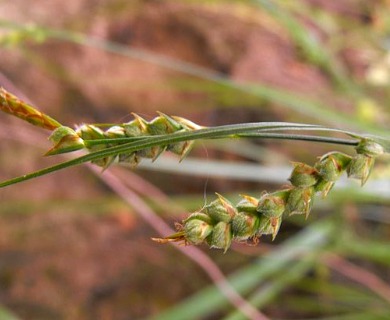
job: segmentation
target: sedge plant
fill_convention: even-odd
[[[271,235],[273,240],[277,235],[283,219],[291,215],[302,215],[307,218],[313,206],[314,200],[317,194],[326,197],[342,174],[346,172],[348,177],[360,180],[362,187],[366,182],[374,166],[375,158],[390,151],[390,141],[384,138],[316,125],[282,122],[245,123],[213,127],[204,127],[182,117],[170,116],[161,113],[149,122],[135,113],[132,121],[120,124],[83,124],[75,128],[67,127],[1,88],[0,93],[0,110],[27,121],[35,125],[51,131],[49,139],[54,146],[45,154],[49,156],[84,149],[87,153],[74,159],[21,176],[0,183],[0,188],[31,179],[75,165],[91,162],[105,169],[114,163],[128,163],[134,168],[143,158],[157,159],[165,150],[178,155],[181,162],[191,150],[196,139],[208,139],[267,138],[290,140],[303,140],[353,146],[356,154],[350,155],[336,151],[329,152],[319,158],[315,164],[292,162],[293,168],[289,180],[290,184],[276,191],[269,193],[264,191],[259,198],[243,195],[241,200],[236,205],[218,193],[216,199],[198,211],[191,214],[179,225],[177,232],[164,238],[152,238],[159,243],[180,242],[190,246],[206,243],[212,248],[227,250],[233,241],[256,243],[261,235]],[[338,138],[316,134],[312,132],[342,133],[348,138]]]

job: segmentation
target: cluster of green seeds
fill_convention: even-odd
[[[47,153],[49,155],[73,151],[81,149],[86,149],[91,152],[102,150],[111,147],[128,142],[130,138],[143,138],[141,137],[164,135],[178,132],[193,131],[191,130],[202,128],[191,121],[180,117],[168,116],[159,112],[159,116],[148,122],[137,114],[133,114],[134,120],[124,124],[111,126],[104,130],[100,126],[88,124],[82,125],[75,130],[69,127],[63,126],[57,128],[52,134],[49,139],[54,143],[54,147]],[[129,153],[121,153],[92,161],[95,164],[105,168],[114,162],[127,163],[134,167],[144,158],[157,159],[160,154],[165,151],[170,151],[181,156],[182,160],[191,149],[193,145],[193,141],[184,141],[162,146],[157,146]]]
[[[279,231],[283,217],[298,214],[303,215],[307,218],[312,208],[315,195],[319,193],[325,198],[343,172],[346,171],[348,176],[360,180],[362,185],[367,181],[375,161],[375,157],[384,153],[384,149],[380,144],[368,139],[362,139],[356,148],[357,154],[352,157],[346,154],[338,152],[331,152],[324,155],[312,166],[302,163],[293,163],[294,168],[289,179],[291,184],[287,187],[272,193],[264,193],[258,198],[242,195],[243,199],[235,205],[221,195],[214,201],[207,205],[198,212],[193,213],[182,222],[177,233],[162,239],[154,239],[155,241],[162,242],[178,241],[193,245],[198,245],[205,242],[212,248],[227,250],[233,240],[257,242],[259,237],[263,235],[272,235],[273,240]]]

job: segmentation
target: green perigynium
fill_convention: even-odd
[[[202,211],[210,217],[213,221],[220,222],[224,222],[229,223],[233,219],[237,212],[236,208],[235,207],[231,202],[222,196],[218,194],[217,193],[218,199],[205,206]]]
[[[199,244],[203,242],[209,235],[213,230],[211,224],[206,222],[206,221],[196,218],[189,218],[191,219],[187,219],[185,224],[184,225],[184,231],[186,235],[187,239],[188,242],[192,244]]]
[[[335,183],[339,178],[342,173],[347,169],[350,163],[352,158],[345,154],[338,152],[330,152],[321,157],[317,163],[316,163],[315,167],[319,174],[320,178],[315,187],[315,192],[321,192],[324,199],[333,187]]]
[[[232,241],[233,236],[232,232],[231,223],[227,223],[222,221],[220,221],[213,226],[213,229],[209,236],[205,239],[211,248],[222,249],[223,249],[225,253],[230,246]]]
[[[251,212],[239,211],[236,215],[232,221],[232,232],[236,240],[240,241],[240,240],[244,241],[251,238],[255,236],[259,228],[260,223],[260,219],[259,215],[255,212]]]
[[[291,190],[287,189],[288,190],[283,190],[274,192],[269,194],[267,193],[263,194],[258,201],[256,211],[265,216],[270,218],[273,217],[277,217],[281,216],[284,212],[286,208],[286,204],[290,196]]]
[[[304,163],[293,163],[294,167],[294,168],[289,179],[289,180],[293,186],[298,187],[304,188],[314,186],[317,182],[319,177],[318,172],[315,168],[308,165]]]
[[[79,150],[85,148],[84,142],[76,132],[72,128],[64,126],[60,126],[51,133],[49,139],[55,146],[46,153],[49,155],[52,153],[56,154],[69,152]]]
[[[315,195],[320,192],[325,198],[335,183],[345,170],[350,178],[351,177],[361,180],[362,185],[366,182],[371,171],[375,157],[383,153],[383,147],[376,142],[363,138],[356,148],[357,153],[354,157],[338,152],[331,152],[324,155],[312,166],[302,163],[293,163],[294,167],[289,179],[291,185],[281,190],[270,193],[264,193],[258,198],[244,195],[242,200],[235,205],[220,195],[216,199],[196,213],[191,214],[189,218],[183,221],[181,232],[162,239],[153,239],[160,242],[177,241],[182,241],[188,244],[198,245],[205,242],[212,248],[227,250],[233,240],[241,242],[256,240],[263,235],[271,235],[273,240],[279,231],[282,221],[285,216],[298,214],[303,215],[307,218],[313,206]]]
[[[364,155],[368,157],[375,157],[383,154],[384,150],[383,146],[376,142],[368,138],[362,138],[356,148],[356,153]]]
[[[290,190],[290,194],[287,201],[286,208],[286,213],[290,215],[299,214],[305,215],[306,219],[308,217],[312,208],[314,200],[315,192],[315,188],[312,186],[308,187],[295,187]]]
[[[236,215],[232,218],[232,231],[235,236],[235,239],[239,241],[244,241],[248,239],[253,238],[256,234],[258,230],[260,223],[260,218],[256,209],[259,201],[255,198],[247,196],[243,196],[243,198],[236,206],[237,211]]]
[[[378,143],[372,140],[368,139],[362,139],[356,148],[357,154],[355,157],[353,157],[347,171],[349,177],[361,180],[362,187],[366,182],[370,174],[375,162],[375,157],[384,154],[384,148]]]

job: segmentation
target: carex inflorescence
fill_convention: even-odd
[[[134,118],[131,122],[110,126],[103,130],[101,125],[84,124],[80,126],[75,130],[69,127],[62,126],[53,131],[49,139],[54,143],[54,146],[47,154],[51,155],[85,148],[91,152],[102,150],[122,144],[131,142],[131,138],[138,139],[146,138],[152,136],[160,136],[178,132],[183,132],[201,128],[201,127],[190,121],[184,118],[173,116],[169,116],[161,113],[151,121],[147,121],[138,115],[133,113]],[[144,158],[157,159],[160,154],[165,151],[170,151],[181,156],[181,160],[186,156],[193,146],[193,141],[184,141],[161,146],[156,146],[132,152],[124,152],[100,158],[91,162],[105,168],[114,162],[127,163],[134,167]]]
[[[165,238],[158,238],[153,240],[164,243],[174,241],[196,245],[206,242],[210,247],[227,250],[233,240],[257,242],[261,235],[272,235],[272,240],[277,236],[283,217],[300,213],[307,218],[312,208],[315,195],[319,193],[325,198],[343,172],[346,171],[348,176],[360,180],[362,185],[366,182],[371,172],[376,157],[384,153],[385,149],[377,140],[349,134],[360,140],[356,147],[356,155],[352,156],[339,152],[331,152],[324,155],[312,166],[307,164],[294,162],[289,185],[280,190],[270,193],[264,192],[259,198],[243,195],[241,201],[235,205],[217,193],[217,199],[191,215],[180,224],[177,232]],[[33,124],[52,131],[50,138],[54,145],[46,154],[51,155],[83,149],[93,152],[95,156],[87,159],[100,166],[106,168],[114,162],[128,163],[134,167],[144,158],[156,159],[163,151],[170,151],[180,156],[182,160],[194,145],[192,140],[173,142],[169,139],[167,143],[151,144],[142,148],[132,148],[132,142],[182,132],[187,132],[204,128],[184,118],[165,115],[161,113],[150,122],[133,113],[135,119],[127,123],[116,125],[101,125],[85,124],[74,129],[66,127],[0,87],[0,110],[18,117]]]
[[[137,139],[147,138],[151,136],[160,136],[178,132],[184,132],[202,128],[202,127],[182,117],[170,116],[161,113],[151,121],[147,121],[133,112],[134,120],[126,123],[113,125],[89,124],[84,124],[74,129],[62,125],[57,121],[45,114],[41,112],[4,89],[0,87],[0,110],[13,115],[45,129],[52,130],[52,133],[49,139],[54,145],[45,155],[52,155],[85,149],[91,152],[107,149],[122,144],[128,143]],[[106,168],[115,161],[123,163],[127,163],[134,167],[144,158],[157,159],[160,154],[165,151],[169,151],[179,155],[183,159],[192,148],[194,141],[180,141],[182,142],[171,143],[164,146],[156,146],[131,152],[124,152],[100,158],[91,162],[97,165]]]
[[[257,242],[261,235],[272,235],[272,240],[277,236],[283,217],[298,214],[304,215],[307,219],[312,207],[315,195],[319,193],[325,198],[339,177],[345,170],[349,177],[359,179],[362,186],[367,180],[375,161],[375,157],[384,153],[383,147],[371,139],[361,139],[356,148],[357,154],[353,157],[340,152],[331,152],[324,155],[312,166],[304,163],[293,163],[293,169],[289,179],[290,185],[280,190],[270,193],[264,192],[259,198],[243,195],[242,200],[235,205],[221,195],[217,194],[217,199],[205,206],[198,212],[193,213],[179,225],[179,231],[163,239],[158,238],[153,240],[163,243],[177,241],[195,245],[205,242],[212,248],[227,250],[233,240]]]

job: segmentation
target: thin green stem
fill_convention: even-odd
[[[322,131],[339,132],[350,135],[353,133],[347,131],[330,128],[326,128],[321,126],[309,125],[301,125],[293,124],[290,126],[276,126],[273,128],[268,128],[258,129],[256,132],[250,133],[235,134],[235,136],[223,134],[220,136],[209,137],[215,139],[219,139],[236,137],[243,138],[266,138],[273,139],[296,140],[318,142],[338,144],[355,146],[358,142],[357,139],[353,140],[349,139],[342,139],[338,138],[310,135],[294,134],[276,133],[272,132],[281,130],[286,131]],[[122,144],[151,138],[151,136],[140,136],[136,137],[109,138],[105,139],[83,140],[87,147],[109,144]],[[163,137],[163,135],[153,135],[153,137]],[[240,126],[245,124],[237,124]],[[263,132],[267,130],[267,134]]]
[[[167,145],[178,142],[191,140],[235,137],[239,138],[242,134],[259,131],[264,131],[277,129],[280,130],[326,130],[326,128],[313,125],[278,122],[266,122],[262,123],[252,123],[228,125],[201,129],[188,132],[178,132],[162,136],[149,136],[148,139],[142,139],[125,143],[90,153],[86,155],[28,174],[5,181],[0,184],[0,188],[48,174],[65,168],[100,159],[107,157],[111,157],[119,154],[130,153],[147,148],[160,145]],[[323,137],[317,137],[316,142],[329,138]],[[262,138],[259,132],[257,138]],[[335,131],[335,129],[329,129],[329,131]],[[266,138],[271,138],[268,134]],[[351,145],[348,141],[347,145]],[[341,130],[339,132],[345,132]]]
[[[253,138],[270,139],[293,140],[316,142],[335,144],[341,145],[345,145],[354,146],[358,145],[358,140],[344,139],[337,138],[331,137],[326,137],[310,135],[306,135],[275,133],[250,133],[246,134],[241,134],[238,136],[245,138]]]
[[[89,148],[93,146],[101,145],[114,144],[122,144],[137,141],[148,139],[152,136],[139,136],[137,137],[129,137],[113,138],[101,139],[87,140],[83,140],[86,147]],[[161,137],[161,135],[155,135],[152,137]]]

